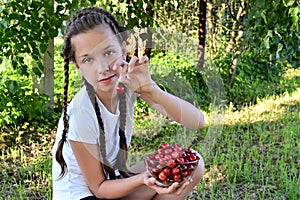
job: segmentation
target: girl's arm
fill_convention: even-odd
[[[131,192],[136,188],[144,184],[144,175],[140,174],[126,179],[110,180],[106,180],[99,159],[98,161],[97,145],[93,145],[75,141],[69,141],[79,166],[84,176],[91,191],[97,198],[114,199],[120,198],[125,196]]]
[[[147,92],[141,93],[141,98],[151,105],[154,109],[179,123],[188,128],[196,130],[205,127],[205,121],[202,112],[190,103],[171,94],[164,91],[158,86],[154,83],[151,84],[151,89],[147,89]]]
[[[205,123],[203,114],[200,110],[190,103],[184,100],[165,92],[156,85],[153,81],[151,77],[149,68],[150,66],[148,58],[145,56],[140,59],[136,57],[132,58],[129,63],[124,63],[124,61],[119,61],[114,64],[113,70],[117,70],[121,68],[121,72],[118,72],[120,77],[119,80],[132,90],[140,94],[141,94],[141,98],[154,108],[161,113],[174,120],[186,127],[197,130],[204,127]]]

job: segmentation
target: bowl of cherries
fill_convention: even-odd
[[[182,185],[185,181],[190,180],[198,165],[200,158],[199,154],[196,151],[189,147],[185,148],[178,144],[173,144],[171,145],[167,143],[163,143],[155,152],[151,154],[146,156],[145,161],[146,167],[151,176],[156,177],[156,184],[163,187],[167,187],[176,182]]]

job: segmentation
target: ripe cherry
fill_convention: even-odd
[[[165,155],[165,157],[164,158],[168,161],[172,159],[172,156],[170,155]]]
[[[166,180],[167,176],[162,172],[160,172],[158,178],[163,181]]]
[[[123,94],[125,89],[124,86],[120,85],[118,85],[117,88],[117,93],[119,94]]]
[[[166,159],[161,157],[158,161],[160,163],[158,164],[164,165],[166,161]]]
[[[175,159],[177,159],[179,157],[179,153],[176,151],[175,151],[171,153],[171,156]]]
[[[188,167],[188,171],[193,171],[194,170],[194,166],[193,165],[189,165]]]
[[[184,152],[181,154],[181,157],[186,158],[190,156]]]
[[[187,153],[191,153],[191,148],[188,148],[184,151]]]
[[[198,157],[194,154],[190,154],[189,159],[191,161],[195,161],[197,158]]]
[[[160,172],[160,170],[156,168],[152,168],[151,173],[155,175],[159,174]]]
[[[169,160],[167,164],[168,167],[172,169],[173,168],[176,166],[176,162],[173,160]]]
[[[180,173],[180,169],[179,168],[176,168],[172,169],[172,173],[171,171],[172,175],[178,175]]]
[[[155,156],[155,160],[159,161],[161,157],[161,155],[160,154],[156,154]]]
[[[185,162],[184,158],[180,157],[175,160],[180,164],[184,163]]]
[[[164,154],[167,155],[171,154],[173,151],[171,148],[167,148],[164,150]]]
[[[161,171],[163,168],[164,167],[160,164],[159,163],[156,167],[157,170]]]
[[[179,174],[175,175],[174,174],[173,178],[175,182],[177,182],[181,179],[181,175]]]
[[[167,176],[169,176],[171,174],[170,170],[171,172],[170,168],[166,167],[163,169],[163,173]]]
[[[181,165],[180,168],[181,171],[185,171],[189,168],[185,165]]]
[[[180,152],[182,151],[182,146],[177,144],[174,145],[174,150]]]
[[[163,152],[163,148],[162,147],[157,150],[157,151],[159,154]]]
[[[169,147],[169,144],[168,143],[164,143],[160,146],[163,148],[165,148]]]
[[[188,171],[184,171],[181,173],[183,177],[187,177],[189,175]]]

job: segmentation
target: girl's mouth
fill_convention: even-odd
[[[116,75],[114,75],[116,74],[112,75],[106,78],[100,79],[99,82],[104,83],[110,83]]]

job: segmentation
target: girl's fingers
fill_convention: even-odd
[[[155,184],[155,182],[151,182],[149,180],[147,185],[155,190],[160,194],[173,194],[180,195],[186,188],[190,183],[190,181],[185,182],[184,184],[179,187],[179,183],[177,182],[174,183],[170,186],[166,188],[161,187]]]
[[[149,61],[147,60],[149,60],[147,56],[143,56],[143,58],[142,56],[140,60],[139,58],[139,64],[143,64],[147,62]]]
[[[139,59],[135,56],[133,57],[132,57],[129,63],[128,72],[132,72],[136,64],[136,63]]]
[[[129,63],[122,59],[119,60],[114,63],[112,70],[113,68],[113,71],[118,71],[119,68],[129,64]]]
[[[119,80],[122,82],[126,79],[130,79],[129,78],[127,75],[128,68],[129,64],[124,64],[126,65],[123,65],[121,72],[119,76]]]
[[[178,188],[176,188],[175,193],[176,194],[180,195],[186,188],[190,183],[190,181],[185,182],[182,186],[181,186]]]

